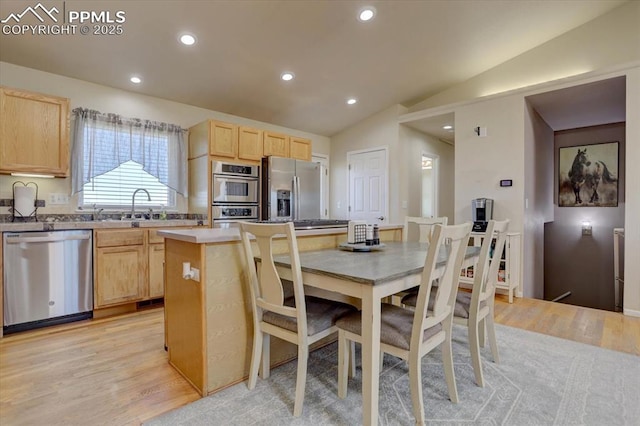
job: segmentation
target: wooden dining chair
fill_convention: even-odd
[[[423,243],[427,243],[431,241],[432,235],[434,230],[434,226],[438,224],[446,226],[448,222],[448,217],[445,216],[433,218],[405,216],[404,225],[402,232],[402,242],[415,241]],[[387,299],[388,302],[399,306],[401,305],[401,300],[409,294],[417,292],[417,286],[408,290],[393,295]]]
[[[505,244],[509,220],[501,221],[490,220],[486,230],[486,236],[483,240],[478,261],[474,268],[474,281],[471,293],[461,290],[457,293],[454,310],[454,322],[468,327],[469,345],[476,383],[481,387],[484,387],[484,381],[480,353],[480,347],[484,347],[486,329],[494,363],[499,363],[499,355],[495,333],[494,314],[495,291],[501,257]],[[402,303],[406,306],[416,307],[417,303],[417,298],[414,294],[403,297]],[[434,306],[435,300],[429,300],[429,310]]]
[[[457,288],[457,280],[465,255],[471,229],[471,223],[449,226],[435,225],[432,239],[427,252],[417,298],[418,304],[415,310],[384,303],[381,307],[380,336],[381,351],[394,355],[407,361],[409,366],[410,387],[414,414],[417,424],[424,424],[424,415],[421,373],[421,361],[423,356],[437,347],[441,346],[443,364],[450,400],[457,404],[458,398],[453,366],[451,335],[452,329],[453,309]],[[339,330],[339,364],[338,393],[341,398],[346,397],[349,355],[349,343],[353,341],[361,342],[362,319],[360,313],[353,313],[340,318],[336,324]],[[432,294],[435,301],[434,309],[427,312],[427,302]],[[435,277],[441,277],[437,288],[433,284]]]
[[[435,218],[417,217],[406,216],[402,233],[402,240],[405,242],[409,241],[430,242],[434,229],[434,225],[438,224],[446,226],[448,223],[448,217],[444,216]]]
[[[298,345],[298,356],[297,379],[293,415],[298,416],[302,415],[305,389],[309,346],[321,339],[337,331],[335,321],[342,316],[357,310],[350,305],[309,296],[305,297],[296,238],[293,223],[275,224],[263,224],[240,222],[242,243],[247,261],[253,317],[253,346],[248,383],[249,390],[255,388],[259,369],[263,379],[268,379],[270,370],[270,335]],[[291,260],[293,296],[286,297],[287,291],[273,261],[275,236],[286,236],[287,252]],[[250,235],[254,235],[260,254],[260,260],[256,262]]]

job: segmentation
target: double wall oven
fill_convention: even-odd
[[[222,161],[212,161],[212,217],[213,227],[224,228],[232,226],[243,220],[255,221],[259,219],[260,212],[259,205],[260,178],[259,171],[259,166],[255,165],[236,164]]]

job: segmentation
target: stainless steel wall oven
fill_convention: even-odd
[[[260,214],[259,203],[260,181],[259,166],[255,165],[235,164],[222,161],[212,161],[212,221],[214,227],[227,227],[232,226],[238,222],[244,220],[256,221]]]

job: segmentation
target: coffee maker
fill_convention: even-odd
[[[493,199],[485,198],[472,199],[472,217],[473,223],[472,232],[485,232],[487,227],[488,221],[493,220]]]

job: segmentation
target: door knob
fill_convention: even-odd
[[[377,218],[378,220],[383,221],[385,219],[384,216],[381,216]]]

